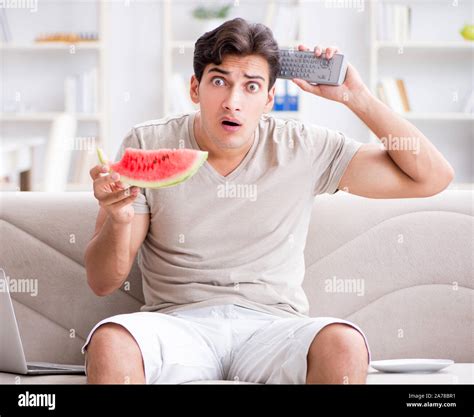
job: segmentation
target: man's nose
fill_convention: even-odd
[[[226,98],[223,103],[223,107],[229,111],[233,112],[236,111],[240,111],[241,109],[241,95],[240,91],[236,88],[235,87],[231,89],[229,94]]]

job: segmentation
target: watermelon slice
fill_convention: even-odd
[[[183,182],[193,176],[206,160],[209,152],[190,149],[168,149],[146,150],[131,148],[126,148],[121,160],[115,163],[110,164],[110,172],[117,172],[120,176],[120,181],[126,184],[137,186],[143,188],[160,188],[173,186]],[[101,164],[107,164],[107,159],[101,149],[97,148],[98,156]]]

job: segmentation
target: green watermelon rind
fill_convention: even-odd
[[[171,187],[179,184],[185,181],[194,175],[199,169],[207,159],[208,155],[208,151],[199,151],[198,158],[190,169],[185,172],[180,176],[168,181],[160,181],[154,182],[137,180],[120,174],[120,180],[122,183],[143,188],[162,188]],[[98,157],[102,165],[107,163],[107,159],[101,148],[97,148]],[[114,172],[111,169],[110,172]]]
[[[101,148],[97,148],[97,152],[99,160],[102,165],[106,165],[107,163],[107,159],[102,149]]]

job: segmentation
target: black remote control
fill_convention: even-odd
[[[290,49],[280,49],[280,60],[281,68],[277,77],[287,79],[300,78],[312,84],[340,85],[344,82],[347,70],[347,62],[343,54],[335,53],[331,59],[326,59],[324,51],[319,58],[315,56],[314,51],[302,51]]]

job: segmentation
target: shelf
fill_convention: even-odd
[[[445,121],[474,121],[474,114],[457,112],[425,112],[427,113],[419,112],[413,112],[401,113],[397,112],[397,113],[408,120],[422,120]]]
[[[170,45],[172,49],[182,49],[180,48],[189,49],[194,48],[196,40],[175,40],[170,42]],[[297,47],[299,43],[300,44],[304,44],[305,43],[301,40],[296,40],[292,41],[278,42],[279,47],[282,48]],[[312,47],[309,44],[308,47]]]
[[[39,121],[50,122],[63,112],[33,112],[31,113],[0,113],[0,121],[9,122],[37,122]],[[84,114],[78,113],[74,115],[78,121],[89,122],[97,122],[101,120],[101,114]]]
[[[195,42],[197,41],[187,40],[179,41],[175,40],[177,41],[171,41],[170,44],[171,48],[175,49],[186,48],[184,49],[189,49],[194,48]]]
[[[62,191],[71,192],[84,191],[88,192],[89,191],[93,191],[92,182],[92,179],[91,182],[83,184],[79,183],[67,183],[64,190]],[[42,189],[37,186],[36,184],[32,191],[37,191],[35,192],[43,191]],[[12,191],[16,191],[16,187],[10,187],[10,189],[6,190],[2,189],[0,183],[0,190],[3,191],[8,191],[11,189]]]
[[[448,186],[448,189],[453,190],[474,190],[474,183],[453,183]]]
[[[374,49],[398,49],[402,47],[405,49],[440,49],[444,50],[451,49],[459,49],[474,50],[474,41],[469,43],[469,41],[447,41],[443,42],[427,41],[407,41],[403,42],[387,41],[374,41]]]
[[[101,50],[103,47],[103,43],[91,41],[89,42],[68,43],[64,42],[46,42],[26,44],[0,43],[0,50],[5,51],[14,51],[25,52],[30,51],[34,52],[51,51],[70,51],[70,46],[75,46],[75,51],[90,50]]]
[[[90,183],[83,184],[77,183],[68,183],[66,186],[66,191],[92,191],[92,179]]]
[[[277,118],[290,119],[294,119],[298,120],[300,117],[301,111],[271,111],[269,114]]]
[[[474,114],[455,112],[429,112],[425,113],[419,112],[409,112],[405,113],[395,112],[404,118],[408,120],[426,120],[449,121],[474,121]],[[298,118],[301,112],[297,111],[273,111],[269,112],[276,117],[291,118]]]

